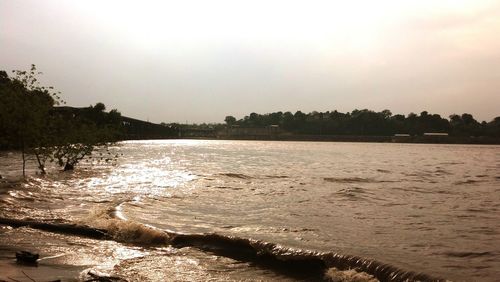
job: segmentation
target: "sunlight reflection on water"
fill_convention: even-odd
[[[114,165],[83,165],[73,173],[54,172],[45,177],[33,176],[21,189],[9,187],[1,197],[1,212],[20,217],[80,219],[95,211],[100,217],[114,211],[118,218],[159,228],[184,232],[216,232],[228,235],[261,239],[299,248],[341,252],[370,257],[411,269],[426,271],[457,279],[461,276],[488,278],[500,274],[494,266],[500,262],[499,188],[500,146],[490,146],[285,142],[182,140],[123,141],[112,149],[122,155]],[[176,261],[188,264],[189,259],[176,258],[161,258],[172,263]],[[0,161],[0,167],[7,168],[10,159]],[[133,265],[142,265],[147,259],[139,260]],[[461,265],[458,270],[452,265]]]

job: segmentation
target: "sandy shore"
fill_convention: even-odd
[[[268,269],[259,267],[252,264],[214,255],[189,247],[184,248],[162,247],[145,248],[124,244],[109,240],[97,240],[42,231],[25,227],[15,228],[0,225],[0,281],[44,282],[51,281],[84,281],[93,278],[87,273],[97,273],[103,276],[119,277],[129,281],[251,281],[297,281],[284,274],[278,273]],[[39,253],[41,258],[36,266],[21,265],[16,263],[15,252],[23,250]]]
[[[119,259],[115,258],[114,253],[119,249],[124,247],[119,244],[111,241],[94,240],[75,236],[69,236],[51,233],[24,227],[15,229],[4,226],[0,226],[0,280],[11,281],[52,281],[56,280],[67,281],[79,281],[87,277],[86,273],[92,270],[106,273],[111,272],[115,264],[119,262]],[[25,265],[16,263],[15,253],[22,250],[34,252],[40,254],[40,259],[36,265]]]

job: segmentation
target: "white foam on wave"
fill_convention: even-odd
[[[116,241],[140,244],[148,245],[155,244],[165,244],[171,241],[171,237],[169,234],[158,229],[128,220],[125,217],[121,218],[115,218],[110,215],[113,213],[106,209],[99,209],[95,210],[92,210],[88,217],[83,220],[83,223],[92,226],[92,227],[106,230]]]
[[[330,268],[326,271],[325,275],[325,279],[326,279],[332,282],[378,282],[380,281],[373,276],[367,273],[363,272],[356,272],[358,271],[352,269],[348,270],[340,270],[336,268]]]
[[[115,217],[119,219],[124,221],[128,220],[126,216],[124,215],[123,210],[123,205],[125,202],[120,204],[115,208],[114,213]]]

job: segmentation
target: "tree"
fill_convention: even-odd
[[[106,108],[104,104],[100,102],[98,103],[96,103],[94,107],[90,106],[90,108],[92,108],[95,112],[99,113],[103,113],[104,112]]]
[[[252,112],[249,116],[248,121],[250,126],[257,127],[261,125],[260,122],[260,115],[254,112]]]
[[[107,152],[107,157],[98,156],[99,160],[109,161],[117,157],[112,155],[108,145],[118,139],[121,126],[121,114],[115,109],[108,113],[104,112],[105,106],[101,103],[97,103],[94,107],[90,106],[76,114],[71,112],[60,112],[54,116],[54,120],[57,124],[56,128],[60,129],[57,133],[58,139],[54,144],[53,155],[59,166],[63,167],[64,171],[71,170],[82,160],[87,157],[91,157],[96,148],[102,148]]]
[[[282,127],[286,129],[286,130],[290,130],[290,131],[294,129],[294,115],[289,111],[288,111],[283,114],[282,123]]]
[[[47,146],[49,146],[51,139],[49,128],[50,112],[53,106],[63,102],[60,98],[58,94],[53,92],[51,87],[45,87],[40,85],[37,77],[42,72],[38,72],[35,65],[31,65],[30,71],[23,71],[17,70],[13,71],[15,77],[10,82],[10,105],[11,110],[7,115],[7,119],[12,122],[10,128],[7,129],[7,133],[13,138],[21,150],[22,154],[23,176],[25,175],[26,162],[28,154],[33,154],[36,158],[41,172],[45,174],[45,161],[49,158],[47,155]],[[4,81],[8,78],[3,73],[2,78]]]
[[[500,116],[499,116],[497,117],[496,117],[490,122],[486,124],[485,129],[485,130],[489,136],[500,137]]]
[[[54,160],[66,170],[72,169],[83,158],[92,154],[96,147],[101,146],[107,149],[107,142],[115,141],[121,127],[121,114],[116,110],[112,110],[109,114],[104,112],[105,108],[104,104],[100,103],[95,106],[79,112],[54,107],[64,102],[59,96],[59,92],[54,93],[52,88],[39,85],[37,76],[42,74],[36,70],[36,66],[32,65],[29,71],[14,70],[15,78],[9,78],[5,71],[0,73],[0,146],[21,150],[22,155],[23,177],[25,174],[27,158],[32,157],[37,161],[40,172],[45,174],[45,162]],[[105,159],[111,159],[108,155]]]
[[[224,120],[228,126],[230,126],[236,123],[236,118],[233,116],[226,116]]]
[[[0,71],[0,149],[12,147],[15,142],[17,146],[17,138],[14,137],[17,133],[18,115],[18,111],[14,110],[18,108],[18,99],[17,95],[18,93],[14,91],[13,81],[10,79],[5,71]]]
[[[392,112],[390,110],[386,109],[381,112],[382,116],[386,119],[390,118],[392,116]]]

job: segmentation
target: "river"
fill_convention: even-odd
[[[121,141],[110,149],[121,156],[115,162],[83,163],[73,172],[61,172],[53,167],[46,176],[36,175],[33,164],[25,181],[18,180],[21,166],[18,153],[0,153],[0,217],[25,221],[78,224],[108,230],[114,238],[102,240],[23,227],[15,228],[0,225],[0,279],[31,277],[75,280],[84,279],[89,270],[119,276],[133,281],[190,280],[314,280],[321,276],[306,270],[315,265],[305,265],[303,272],[298,264],[283,265],[278,262],[307,257],[329,262],[320,278],[344,277],[372,281],[369,274],[344,270],[332,263],[332,256],[354,257],[384,264],[398,269],[456,281],[494,281],[500,277],[500,146],[369,143],[249,141],[193,140]],[[39,252],[42,258],[36,267],[14,265],[12,255],[15,251],[26,249]],[[227,240],[239,240],[257,250],[257,256],[243,255],[234,244],[227,245]],[[168,244],[174,233],[188,237],[185,245]],[[269,252],[265,262],[259,261],[261,252]]]

